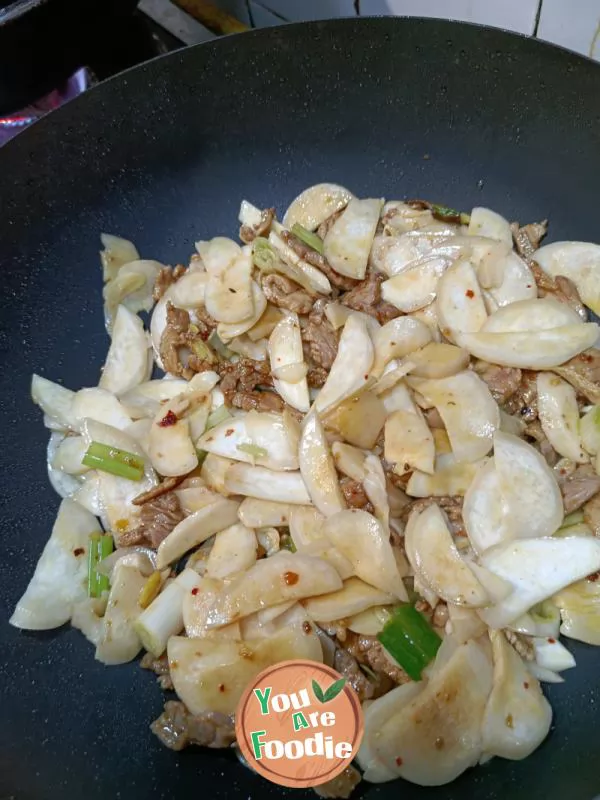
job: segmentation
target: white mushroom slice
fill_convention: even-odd
[[[379,377],[383,374],[385,366],[393,359],[402,358],[427,345],[432,339],[430,328],[424,323],[419,320],[404,316],[389,321],[378,330],[373,337],[373,343],[375,350],[375,358],[371,370],[374,377]]]
[[[198,271],[192,271],[184,274],[173,284],[168,288],[168,298],[176,307],[191,310],[204,306],[206,287],[209,278],[207,273]]]
[[[399,475],[403,475],[408,472],[416,469],[430,474],[434,472],[435,447],[433,436],[421,411],[414,404],[406,387],[402,384],[397,384],[395,391],[395,397],[398,404],[402,403],[402,407],[390,414],[386,420],[384,432],[384,452],[385,460],[394,466],[394,472]]]
[[[201,578],[196,574],[196,582],[197,592],[186,591],[182,603],[182,618],[186,633],[189,638],[201,639],[217,637],[221,639],[242,639],[241,631],[239,623],[234,623],[215,630],[207,628],[207,619],[213,605],[224,584],[222,580],[211,578],[205,575]],[[181,632],[181,627],[177,632]]]
[[[522,258],[514,252],[510,252],[498,261],[497,265],[501,276],[501,281],[498,286],[486,287],[495,307],[503,307],[518,301],[537,298],[537,286],[532,271]],[[481,282],[481,266],[478,270],[478,276]]]
[[[575,389],[568,383],[559,377],[551,373],[539,372],[537,378],[538,412],[543,431],[554,449],[562,456],[579,463],[585,463],[590,459],[582,449],[580,440],[579,427],[579,411]]]
[[[352,315],[347,321],[340,338],[337,354],[326,381],[318,395],[315,404],[318,411],[322,412],[364,387],[368,381],[374,358],[374,348],[366,326],[362,319]]]
[[[447,378],[435,380],[408,379],[408,383],[436,407],[445,425],[456,460],[473,462],[481,459],[491,450],[494,432],[500,427],[500,418],[498,406],[494,400],[486,383],[473,372],[467,370]]]
[[[261,222],[262,214],[261,210],[248,201],[244,199],[241,202],[240,208],[238,216],[238,221],[243,225],[250,227],[258,226]]]
[[[246,335],[242,335],[234,338],[229,342],[227,346],[230,351],[237,354],[256,361],[266,361],[268,350],[268,343],[266,339],[258,341],[253,341]]]
[[[497,240],[502,242],[512,249],[512,233],[508,221],[500,215],[489,209],[482,207],[476,207],[472,209],[468,230],[468,235],[472,236],[485,237]]]
[[[376,517],[384,527],[385,529],[389,529],[390,513],[390,509],[388,497],[386,478],[380,458],[373,454],[368,454],[365,460],[365,477],[363,481],[363,487],[366,494],[374,509],[374,513]]]
[[[560,610],[561,621],[560,633],[567,637],[593,645],[600,646],[600,583],[592,580],[582,580],[560,591],[553,599]]]
[[[318,637],[315,632],[305,633],[301,623],[277,631],[272,637],[237,641],[220,637],[201,639],[173,636],[168,643],[168,662],[177,664],[177,669],[173,669],[173,684],[178,695],[192,714],[214,713],[233,714],[246,687],[257,674],[271,665],[292,659],[322,661],[322,648]]]
[[[314,409],[304,420],[298,455],[301,476],[310,495],[312,502],[318,510],[326,516],[330,516],[346,508],[344,497],[340,488],[334,463],[325,435],[323,427]]]
[[[73,414],[72,406],[75,392],[34,373],[31,384],[31,395],[33,402],[39,406],[44,412],[49,417],[63,429],[76,429],[78,426]]]
[[[542,742],[548,734],[552,719],[552,708],[542,693],[539,683],[530,674],[522,660],[500,631],[490,633],[492,643],[494,660],[494,674],[492,690],[485,711],[482,727],[483,747],[485,754],[513,760],[520,760],[530,755]]]
[[[206,564],[206,574],[210,577],[224,579],[243,571],[253,566],[257,558],[257,542],[256,537],[252,529],[246,527],[242,524],[237,523],[223,530],[216,534],[215,540]]]
[[[395,597],[373,587],[356,577],[351,577],[345,581],[342,588],[337,591],[321,596],[315,596],[303,602],[304,607],[311,618],[318,622],[328,622],[344,618],[361,612],[374,606],[391,604],[395,601]]]
[[[457,344],[467,350],[474,356],[495,364],[536,370],[552,368],[561,364],[594,345],[600,334],[600,327],[595,323],[583,323],[583,324],[564,326],[548,330],[508,333],[493,333],[481,332],[460,334]]]
[[[223,343],[228,343],[233,339],[245,333],[255,326],[263,314],[267,306],[267,301],[259,285],[255,281],[251,281],[251,288],[254,310],[253,315],[241,322],[233,323],[219,322],[217,329],[217,334]]]
[[[175,527],[161,543],[157,552],[157,569],[161,570],[182,556],[191,549],[201,544],[216,533],[229,527],[237,522],[237,513],[239,502],[220,497],[219,498],[182,520]]]
[[[511,584],[514,590],[505,600],[479,612],[486,624],[493,628],[502,628],[518,618],[533,606],[551,597],[569,585],[600,568],[600,541],[592,537],[574,537],[526,539],[499,545],[486,551],[480,559],[482,565]]]
[[[492,666],[488,657],[475,642],[470,641],[456,648],[449,659],[412,701],[402,707],[379,726],[379,735],[371,744],[375,758],[391,773],[422,786],[438,786],[448,783],[478,761],[482,753],[481,722],[492,684]]]
[[[353,564],[333,546],[328,538],[323,534],[322,529],[325,517],[313,507],[296,506],[292,509],[289,519],[290,534],[294,545],[298,552],[325,560],[334,567],[343,581],[354,574]]]
[[[56,469],[71,475],[81,475],[89,471],[91,468],[82,464],[82,460],[87,450],[88,446],[82,436],[68,436],[61,441],[55,451],[51,461],[51,466]]]
[[[17,603],[9,622],[15,627],[30,630],[46,630],[56,628],[69,621],[77,604],[85,600],[87,594],[86,589],[87,563],[90,534],[101,531],[95,516],[74,501],[65,498],[61,504],[50,536],[36,565],[35,571],[23,595]]]
[[[360,199],[352,198],[345,209],[329,230],[324,241],[324,254],[331,267],[340,274],[353,278],[362,280],[365,276],[369,255],[375,234],[383,201],[379,199]]]
[[[49,482],[57,494],[62,498],[72,497],[77,493],[81,486],[81,482],[80,478],[63,471],[54,464],[57,453],[61,444],[65,439],[64,434],[59,432],[53,432],[49,439],[46,454],[46,458]]]
[[[100,636],[96,647],[95,658],[104,664],[113,665],[126,663],[134,659],[142,648],[142,643],[135,629],[134,623],[142,612],[138,599],[147,579],[136,567],[127,565],[120,561],[116,564],[111,577],[111,587]]]
[[[334,567],[321,559],[301,553],[292,553],[282,550],[269,558],[261,559],[226,586],[217,598],[208,618],[208,627],[218,627],[240,619],[260,609],[277,605],[290,599],[301,599],[336,591],[342,588],[342,581]]]
[[[94,470],[82,476],[82,481],[78,490],[72,494],[70,499],[76,502],[96,517],[100,517],[103,512],[100,496],[100,480],[97,472]]]
[[[300,258],[290,246],[286,244],[276,232],[272,230],[269,235],[269,242],[277,252],[283,264],[274,265],[273,269],[280,272],[296,282],[311,293],[328,295],[332,293],[332,287],[327,277],[318,269]]]
[[[362,482],[366,474],[365,463],[366,454],[358,448],[341,442],[334,442],[331,449],[336,468],[345,475],[356,481]]]
[[[273,378],[290,383],[297,383],[305,378],[308,373],[308,365],[304,362],[299,362],[301,363],[288,364],[281,367],[276,367],[272,371]]]
[[[269,338],[268,347],[271,369],[273,371],[289,365],[304,364],[304,359],[302,341],[298,314],[291,313],[282,319],[273,330]],[[310,407],[310,399],[307,381],[305,377],[297,381],[291,382],[284,380],[274,379],[274,386],[285,402],[302,412],[307,412]]]
[[[283,526],[288,525],[291,512],[294,507],[289,504],[263,500],[247,497],[241,504],[238,510],[238,517],[243,524],[250,528],[259,528]]]
[[[205,458],[201,468],[201,477],[208,487],[226,497],[233,493],[228,491],[225,484],[225,477],[229,469],[235,462],[230,459],[214,455],[209,453]]]
[[[199,241],[195,243],[196,249],[201,257],[208,274],[212,276],[219,276],[235,262],[240,256],[242,252],[241,247],[234,241],[225,237],[216,237],[208,241]]]
[[[188,516],[213,502],[220,497],[218,494],[205,486],[189,486],[189,487],[175,490],[178,499],[182,510],[186,516]]]
[[[251,277],[253,268],[251,254],[242,252],[233,263],[218,274],[210,274],[206,285],[205,298],[205,306],[208,313],[216,320],[221,323],[239,323],[254,317],[254,306]]]
[[[154,417],[164,401],[169,401],[178,395],[187,390],[190,385],[187,381],[178,379],[167,380],[162,379],[146,381],[122,395],[119,399],[127,414],[134,420],[146,417]]]
[[[444,259],[447,263],[465,253],[465,242],[458,242],[448,230],[425,230],[421,229],[407,232],[397,237],[384,236],[373,249],[372,261],[378,270],[387,274],[390,278],[401,273],[407,269],[415,267],[431,259]]]
[[[198,464],[198,456],[190,435],[190,421],[186,418],[179,419],[177,414],[174,410],[178,404],[177,398],[169,404],[165,404],[154,418],[148,438],[148,453],[154,467],[158,473],[164,476],[179,476],[189,474]]]
[[[343,328],[349,317],[355,315],[364,321],[371,337],[375,336],[377,332],[381,327],[380,323],[372,316],[363,312],[360,312],[342,305],[338,301],[328,303],[325,308],[325,315],[334,329],[336,330]]]
[[[283,312],[278,308],[269,304],[263,314],[257,322],[247,333],[248,338],[252,341],[258,341],[265,338],[269,338],[274,329],[284,316]]]
[[[450,258],[433,256],[418,261],[402,270],[381,284],[382,299],[386,301],[405,313],[414,312],[427,306],[435,300],[440,278],[452,263]]]
[[[391,606],[375,606],[358,613],[345,618],[348,629],[360,635],[375,636],[380,633],[388,619],[391,617]]]
[[[581,319],[577,313],[566,304],[551,298],[535,298],[537,299],[521,300],[500,308],[487,319],[481,330],[486,333],[515,333],[527,331],[542,331],[567,326],[582,324]]]
[[[413,512],[409,518],[405,532],[405,546],[408,559],[420,581],[447,602],[473,607],[484,606],[489,600],[489,595],[459,553],[454,543],[444,515],[436,503],[420,511]]]
[[[564,241],[546,245],[537,250],[535,254],[535,259],[545,272],[555,277],[560,275],[565,276],[574,282],[582,300],[595,314],[600,313],[600,246],[592,243],[572,241]]]
[[[576,660],[566,647],[553,637],[535,637],[532,641],[534,649],[536,663],[541,667],[558,673],[576,667]]]
[[[297,441],[290,438],[281,414],[273,412],[261,412],[251,411],[242,416],[230,418],[206,431],[196,442],[197,448],[220,456],[254,465],[263,466],[277,471],[298,469]]]
[[[292,201],[283,218],[283,225],[290,229],[296,222],[310,231],[317,230],[318,226],[333,214],[344,208],[355,196],[347,189],[339,185],[330,183],[322,183],[310,187],[306,189]]]
[[[407,600],[407,594],[401,579],[389,539],[389,533],[373,515],[361,510],[352,509],[342,511],[328,518],[323,525],[321,531],[332,543],[353,565],[355,575],[367,583],[402,600]]]
[[[434,471],[432,475],[416,470],[412,474],[406,487],[406,493],[413,497],[444,496],[460,496],[465,495],[469,487],[479,471],[487,462],[485,458],[475,462],[458,462],[455,456],[451,453],[441,453],[436,456]]]
[[[532,538],[552,535],[561,525],[563,518],[563,506],[562,497],[554,473],[540,453],[531,445],[515,436],[498,431],[494,438],[494,459],[500,491],[507,511],[509,529],[512,536],[518,538]]]
[[[509,508],[501,493],[501,486],[494,459],[490,459],[475,475],[466,493],[462,513],[465,526],[471,545],[476,553],[480,554],[491,547],[514,538],[514,534],[511,527]]]
[[[160,369],[165,369],[160,356],[160,343],[167,324],[167,305],[170,301],[168,291],[159,301],[153,309],[150,324],[150,335],[156,363]]]
[[[387,414],[387,410],[382,399],[376,395],[374,391],[361,391],[344,400],[323,414],[323,422],[327,429],[335,431],[349,443],[358,447],[369,449],[374,446],[384,425]]]
[[[109,234],[102,233],[100,237],[104,249],[100,252],[100,256],[103,269],[103,278],[105,282],[110,280],[115,277],[122,266],[140,258],[138,251],[134,244],[130,241],[120,237]]]
[[[150,344],[149,338],[145,331],[141,319],[130,311],[123,305],[118,307],[112,333],[112,339],[99,383],[99,388],[107,390],[115,395],[122,395],[150,378],[152,364],[148,360],[148,351]]]
[[[260,499],[284,502],[295,505],[310,505],[312,501],[300,472],[276,472],[263,467],[249,465],[242,463],[236,463],[229,467],[225,474],[224,481],[225,489],[231,493],[243,495]]]
[[[438,323],[437,308],[436,302],[433,302],[423,308],[408,314],[411,318],[420,320],[427,324],[431,331],[434,342],[441,342],[441,334]]]
[[[467,351],[453,345],[443,343],[431,342],[421,349],[410,354],[410,360],[413,365],[410,372],[411,376],[432,379],[450,377],[468,368],[470,358]]]
[[[103,291],[105,316],[107,328],[110,332],[117,309],[119,305],[124,305],[133,313],[140,311],[150,311],[153,305],[153,289],[157,276],[164,265],[158,262],[150,260],[138,260],[124,265],[119,271],[116,277],[105,284]]]
[[[455,340],[458,333],[480,331],[487,318],[487,313],[483,297],[473,265],[468,260],[460,260],[448,269],[439,280],[437,292],[437,309],[439,325],[445,337]]]

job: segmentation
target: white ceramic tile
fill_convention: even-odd
[[[375,15],[388,14],[429,17],[435,17],[480,23],[528,34],[533,34],[538,4],[538,0],[361,0],[360,7],[361,15]]]
[[[250,0],[249,5],[253,24],[255,28],[260,28],[283,24],[286,21],[263,6]]]
[[[600,3],[596,0],[547,0],[543,0],[538,33],[539,38],[555,43],[600,60]]]
[[[325,19],[348,16],[355,16],[354,4],[353,0],[261,0],[261,4],[287,20],[296,21]]]

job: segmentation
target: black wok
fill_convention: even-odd
[[[196,238],[233,233],[240,197],[283,208],[301,188],[324,179],[344,183],[360,195],[419,196],[465,208],[482,203],[523,222],[550,217],[552,238],[598,239],[598,176],[600,169],[600,67],[569,52],[500,31],[433,20],[365,19],[289,26],[232,37],[160,58],[103,84],[28,130],[0,151],[1,397],[3,422],[1,526],[0,797],[21,800],[115,800],[119,798],[276,798],[287,794],[240,767],[232,754],[190,751],[177,755],[162,749],[147,728],[163,704],[153,677],[132,665],[108,669],[94,662],[92,648],[72,629],[31,636],[9,628],[5,621],[25,586],[51,526],[58,500],[47,483],[45,465],[46,433],[28,395],[30,373],[35,370],[74,388],[96,384],[107,345],[102,319],[98,249],[101,230],[131,236],[145,255],[173,263],[188,257]],[[600,727],[599,652],[574,643],[578,665],[563,684],[549,688],[556,724],[544,745],[526,762],[494,761],[437,790],[394,784],[364,789],[368,798],[504,798],[519,800],[589,800],[600,791]]]

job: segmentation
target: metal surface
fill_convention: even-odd
[[[36,370],[73,388],[95,385],[108,344],[102,322],[98,233],[108,231],[132,237],[143,255],[176,264],[191,254],[195,238],[235,233],[240,198],[282,209],[301,188],[322,180],[344,183],[359,195],[419,196],[465,208],[482,203],[523,222],[550,217],[552,239],[598,239],[597,177],[600,169],[600,66],[544,44],[494,30],[432,20],[364,19],[282,27],[236,36],[165,56],[99,86],[43,120],[0,151],[0,259],[3,281],[0,299],[1,398],[3,406],[0,610],[0,797],[21,800],[115,800],[119,798],[276,798],[291,795],[245,771],[229,753],[190,751],[177,755],[162,749],[147,727],[163,705],[154,677],[132,665],[108,669],[94,662],[92,648],[79,633],[67,629],[41,635],[19,633],[6,625],[7,616],[27,582],[59,506],[45,475],[46,432],[28,394],[30,372]],[[600,792],[598,651],[574,644],[578,668],[566,674],[566,683],[550,689],[556,724],[547,742],[529,759],[518,764],[497,759],[441,789],[422,789],[405,784],[363,788],[367,798],[449,799],[588,800]]]

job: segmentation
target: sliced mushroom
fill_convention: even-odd
[[[249,568],[257,561],[257,541],[253,530],[240,523],[237,523],[217,533],[206,564],[206,576],[223,579],[228,578]]]
[[[303,602],[304,607],[311,618],[318,622],[327,622],[345,618],[363,611],[374,606],[384,605],[393,603],[395,599],[392,595],[381,591],[373,587],[356,577],[351,577],[344,582],[342,589],[325,595],[311,597]]]
[[[537,298],[515,302],[498,309],[485,322],[481,330],[487,333],[516,333],[526,331],[538,331],[549,330],[563,326],[569,326],[583,324],[578,314],[568,305],[551,298]]]
[[[322,183],[310,187],[306,189],[292,201],[283,218],[283,223],[286,227],[291,229],[294,224],[298,223],[308,230],[313,232],[323,222],[333,214],[343,209],[354,196],[348,189],[339,185],[328,183]]]
[[[242,463],[236,463],[229,467],[225,473],[224,482],[226,490],[232,493],[265,500],[269,500],[297,505],[310,505],[312,501],[300,472],[276,472],[263,467],[249,465]]]
[[[554,277],[565,276],[573,281],[584,303],[596,314],[600,313],[600,246],[592,243],[571,241],[569,242],[556,242],[542,247],[536,251],[535,256],[536,261],[544,271]]]
[[[500,241],[512,249],[512,233],[508,221],[497,213],[489,209],[482,207],[476,207],[472,209],[468,230],[468,235],[482,237],[486,237]]]
[[[370,252],[383,203],[380,199],[367,199],[361,200],[353,198],[349,202],[342,214],[334,223],[327,234],[324,241],[324,254],[332,268],[340,274],[360,280],[364,279]]]
[[[349,396],[355,393],[367,384],[374,359],[374,348],[365,323],[356,316],[350,316],[347,321],[340,338],[337,355],[324,385],[318,394],[315,405],[318,411],[322,412]]]
[[[435,447],[432,434],[421,411],[413,402],[407,388],[400,383],[396,386],[394,394],[397,404],[402,406],[390,414],[385,422],[384,445],[384,455],[387,462],[394,465],[394,473],[401,475],[413,470],[419,470],[430,474],[434,472]]]
[[[568,383],[559,377],[551,373],[540,372],[537,376],[537,398],[538,412],[543,431],[554,449],[562,456],[578,463],[585,463],[589,461],[587,454],[582,450],[579,430],[580,426],[579,411],[575,389]]]
[[[374,377],[379,377],[383,374],[385,366],[393,359],[402,358],[422,348],[432,341],[431,329],[422,321],[404,316],[392,320],[381,327],[373,336],[373,343],[375,350],[375,359],[371,370]]]
[[[458,333],[479,331],[483,327],[487,317],[487,313],[481,289],[478,282],[475,270],[471,262],[467,260],[460,260],[449,268],[441,277],[437,289],[437,309],[439,324],[444,336],[455,341]]]
[[[297,313],[288,313],[274,328],[269,338],[268,346],[271,369],[273,373],[277,370],[293,365],[305,366],[300,326]],[[302,376],[299,380],[291,381],[283,379],[275,378],[274,384],[281,397],[293,407],[302,412],[307,412],[310,407],[310,399],[306,377]]]

